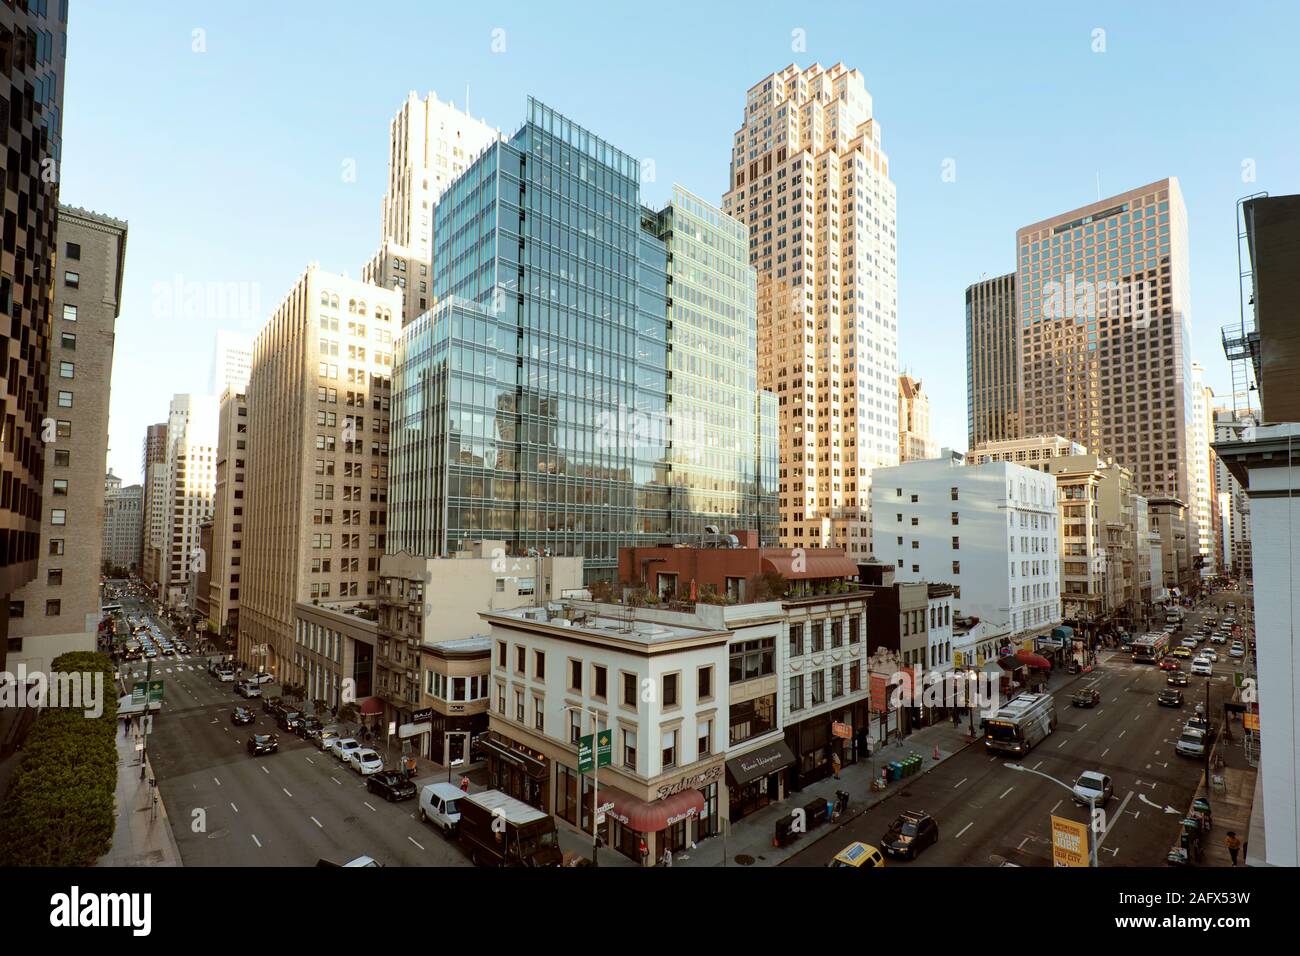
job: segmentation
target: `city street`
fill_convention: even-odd
[[[1112,777],[1115,795],[1107,807],[1098,856],[1100,866],[1162,866],[1202,774],[1205,763],[1175,754],[1173,745],[1195,706],[1211,693],[1210,713],[1220,719],[1223,694],[1231,695],[1233,666],[1223,645],[1218,645],[1219,659],[1212,678],[1190,677],[1181,709],[1157,706],[1156,695],[1166,687],[1166,673],[1149,664],[1133,664],[1126,650],[1102,651],[1099,669],[1055,695],[1059,723],[1055,731],[1017,762],[1069,784],[1084,770],[1099,771]],[[989,754],[979,742],[901,788],[900,792],[811,843],[784,865],[823,866],[854,839],[878,846],[889,825],[902,810],[922,810],[934,816],[940,827],[940,840],[907,866],[1051,865],[1051,814],[1087,821],[1087,808],[1075,804],[1068,792],[1044,778],[1007,769],[1012,760]],[[1098,689],[1102,700],[1093,708],[1074,708],[1069,701],[1074,690]],[[1243,601],[1237,592],[1226,592],[1217,602]],[[1189,611],[1188,626],[1195,629],[1203,615]]]
[[[193,655],[155,660],[152,676],[166,680],[166,699],[147,745],[185,866],[310,866],[323,859],[340,864],[366,854],[389,866],[470,866],[457,847],[418,819],[416,799],[392,804],[368,792],[359,774],[294,735],[279,731],[256,698],[249,703],[207,673],[205,657]],[[279,732],[280,752],[254,759],[244,746],[251,732]],[[240,703],[249,705],[257,717],[254,723],[236,728],[229,720],[231,710]],[[127,664],[132,678],[144,678],[144,663]],[[144,607],[128,600],[123,602],[125,613],[138,614]]]

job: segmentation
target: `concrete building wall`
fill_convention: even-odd
[[[94,650],[99,619],[99,572],[104,550],[105,475],[111,375],[127,238],[127,223],[78,208],[60,206],[57,233],[58,261],[46,405],[55,428],[44,443],[44,509],[36,578],[10,595],[9,665],[25,661],[30,669],[40,669],[64,651]]]

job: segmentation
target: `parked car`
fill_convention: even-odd
[[[1225,635],[1216,633],[1210,636],[1210,641],[1215,644],[1224,644],[1228,641]]]
[[[1100,693],[1095,689],[1084,689],[1073,694],[1071,701],[1073,707],[1095,707],[1100,701]]]
[[[833,868],[856,868],[865,869],[882,867],[885,865],[883,855],[873,846],[860,842],[855,842],[850,844],[838,853],[827,866]]]
[[[295,730],[296,735],[307,740],[312,732],[323,729],[323,724],[319,719],[314,717],[305,717]]]
[[[348,755],[348,764],[355,771],[365,776],[380,772],[384,769],[383,757],[376,751],[371,748],[362,747],[354,750]]]
[[[270,697],[263,697],[263,712],[270,714],[274,713],[276,708],[281,704],[282,700],[281,696],[272,696]]]
[[[273,734],[254,734],[249,737],[247,743],[248,752],[252,755],[256,756],[278,752],[278,735]]]
[[[277,725],[283,730],[287,732],[294,732],[301,725],[304,720],[303,714],[295,710],[282,710],[277,715]]]
[[[346,762],[351,753],[363,746],[361,743],[354,738],[348,737],[340,737],[331,741],[329,747],[329,752],[342,762]]]
[[[246,680],[252,684],[259,685],[274,682],[274,676],[267,672],[259,671],[249,676]]]
[[[415,797],[417,792],[414,783],[406,779],[404,775],[393,771],[381,771],[368,775],[366,783],[368,792],[374,793],[383,797],[390,802],[395,802]]]
[[[1157,698],[1157,702],[1160,706],[1175,707],[1181,707],[1183,704],[1183,695],[1181,691],[1176,689],[1167,688],[1159,692]]]
[[[1185,756],[1204,757],[1208,745],[1207,734],[1202,730],[1187,726],[1183,730],[1181,735],[1175,744],[1175,749],[1178,754]]]
[[[937,822],[927,813],[919,811],[904,811],[894,822],[886,832],[881,841],[882,847],[886,854],[912,860],[924,849],[938,840],[939,832]]]
[[[1113,796],[1113,786],[1110,776],[1094,771],[1085,771],[1076,778],[1073,788],[1075,803],[1085,806],[1105,806]]]
[[[327,728],[322,728],[318,730],[309,732],[307,736],[308,740],[319,749],[323,751],[331,749],[331,744],[333,740],[338,739],[341,735],[339,731]]]
[[[241,706],[236,706],[231,713],[231,723],[237,726],[249,724],[253,722],[255,717],[252,711],[245,707]]]
[[[236,679],[235,671],[231,669],[224,669],[222,670],[218,670],[217,675],[219,682],[234,682]]]
[[[421,821],[432,824],[446,835],[453,833],[460,818],[459,800],[466,795],[461,789],[449,783],[444,782],[426,785],[420,793],[419,806],[419,814]]]
[[[249,699],[261,696],[261,690],[257,686],[249,684],[246,682],[241,682],[236,685],[235,689],[238,694],[243,697]]]

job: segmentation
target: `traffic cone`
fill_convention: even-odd
[[[940,759],[940,750],[937,744],[933,747],[933,753],[932,755],[934,760],[937,761]]]

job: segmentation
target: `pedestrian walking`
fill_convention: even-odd
[[[1238,865],[1238,856],[1242,846],[1242,842],[1236,835],[1234,831],[1228,831],[1225,841],[1232,863],[1234,867]]]
[[[665,847],[663,858],[663,866],[671,868],[673,862],[673,855],[670,847]]]
[[[834,779],[838,780],[840,779],[841,759],[838,753],[832,754],[831,761]]]
[[[644,837],[640,837],[638,845],[638,850],[642,865],[645,866],[648,858],[648,847]]]
[[[462,775],[460,782],[460,789],[468,794],[469,791],[470,781],[467,775]]]

